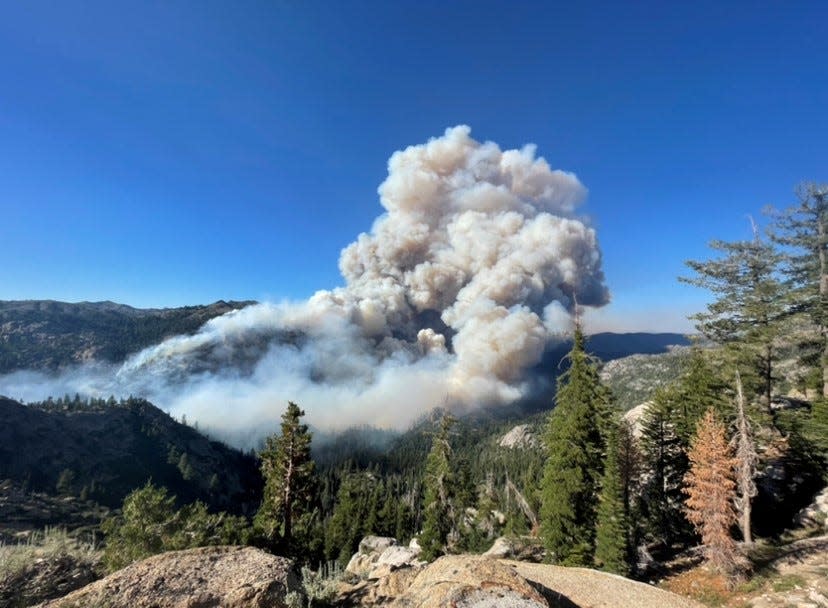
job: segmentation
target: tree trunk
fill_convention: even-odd
[[[772,400],[772,382],[773,362],[772,345],[768,344],[766,347],[765,360],[765,397],[767,410],[770,414],[772,410],[771,406]]]
[[[288,465],[286,475],[283,498],[284,510],[284,530],[283,539],[288,545],[292,537],[292,525],[293,473],[295,457],[294,442],[294,438],[292,435],[289,451]]]
[[[828,328],[826,328],[825,307],[828,302],[828,268],[826,268],[826,250],[825,218],[822,209],[824,207],[822,198],[824,194],[819,193],[815,195],[821,198],[815,205],[818,211],[817,224],[818,222],[819,248],[819,268],[820,272],[819,293],[819,323],[823,345],[822,364],[823,370],[823,384],[822,391],[823,397],[828,397]]]
[[[740,374],[736,371],[737,406],[736,434],[734,438],[736,445],[736,477],[738,493],[736,501],[740,516],[739,521],[744,543],[748,545],[752,544],[751,515],[751,501],[757,490],[754,480],[755,469],[758,458],[754,449],[750,426],[745,410],[743,389]]]

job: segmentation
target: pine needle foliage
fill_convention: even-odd
[[[719,258],[702,262],[692,261],[685,262],[695,273],[695,277],[679,277],[679,280],[709,290],[716,299],[707,306],[707,311],[693,316],[700,332],[719,345],[726,347],[736,362],[742,366],[754,389],[766,408],[770,407],[773,374],[778,356],[775,341],[781,332],[781,321],[787,313],[787,303],[780,296],[784,290],[778,275],[783,256],[769,243],[761,239],[754,226],[754,238],[750,240],[728,242],[716,240],[711,242],[710,247],[723,255]]]
[[[451,443],[452,429],[458,420],[446,412],[440,420],[438,431],[434,434],[431,449],[427,457],[423,481],[424,487],[424,514],[423,529],[419,538],[423,559],[431,561],[445,552],[449,535],[452,531],[455,518],[454,492],[457,480],[453,464],[453,453]]]
[[[603,417],[609,409],[610,398],[609,391],[601,384],[596,363],[585,351],[585,338],[579,325],[575,331],[573,346],[569,354],[570,368],[559,378],[555,407],[550,414],[544,439],[548,452],[541,489],[541,536],[553,560],[563,565],[593,565],[595,546],[595,531],[597,499],[603,467],[602,459],[605,445],[601,430]]]
[[[659,391],[646,411],[642,424],[641,448],[647,469],[640,507],[643,531],[649,539],[670,547],[675,541],[685,538],[689,532],[684,512],[683,478],[689,468],[684,443],[678,433],[675,418],[675,389],[671,387]]]
[[[614,427],[609,433],[597,513],[595,557],[596,563],[602,570],[626,576],[629,572],[629,514],[623,477],[619,442],[620,428]]]
[[[735,470],[736,462],[727,438],[725,425],[719,420],[711,408],[698,423],[697,431],[689,452],[690,470],[685,477],[686,513],[688,519],[700,534],[706,560],[718,572],[731,577],[738,574],[742,560],[737,545],[729,532],[738,519],[734,503],[736,489]]]
[[[265,481],[263,500],[255,519],[256,525],[270,544],[292,553],[303,549],[295,546],[296,537],[307,537],[313,524],[314,510],[318,501],[318,485],[315,470],[315,464],[311,457],[311,435],[306,424],[300,422],[304,412],[296,403],[290,402],[282,417],[281,434],[267,437],[264,450],[260,454],[262,471]]]
[[[803,351],[803,359],[807,361],[818,361],[821,368],[819,387],[823,397],[828,398],[828,184],[803,183],[797,189],[798,204],[783,211],[774,213],[773,240],[784,247],[787,253],[784,264],[784,270],[788,280],[789,297],[792,307],[791,312],[805,314],[815,326],[817,331],[810,333],[806,341],[799,346]]]

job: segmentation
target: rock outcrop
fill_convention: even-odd
[[[702,608],[702,605],[692,600],[655,587],[619,576],[585,568],[565,567],[504,560],[499,563],[513,567],[515,573],[543,591],[550,606],[564,606],[586,608]]]
[[[795,520],[798,525],[803,526],[814,526],[821,527],[828,532],[828,487],[826,487],[814,497],[813,501],[796,515]]]
[[[642,434],[642,429],[644,418],[647,412],[648,408],[652,405],[652,401],[647,401],[632,408],[625,413],[623,417],[630,425],[632,429],[633,435],[636,439],[640,439]]]
[[[513,559],[524,561],[539,562],[543,560],[544,554],[544,549],[541,543],[536,539],[521,537],[498,537],[489,549],[482,556],[495,559]]]
[[[522,449],[535,448],[540,445],[538,440],[532,431],[530,425],[519,425],[514,427],[500,439],[499,446],[508,449]]]
[[[301,585],[292,568],[291,561],[251,547],[207,547],[196,549],[164,553],[133,564],[62,598],[41,604],[39,608],[67,608],[81,606],[106,606],[110,608],[288,608],[287,597],[289,593],[302,594]]]
[[[670,592],[614,575],[583,568],[570,568],[469,555],[443,556],[425,567],[403,567],[375,580],[362,580],[356,584],[344,584],[340,596],[343,605],[367,608],[642,608],[702,608],[700,604]]]
[[[415,545],[404,547],[397,544],[397,540],[391,537],[366,536],[359,544],[358,552],[354,554],[346,567],[346,572],[362,578],[377,579],[382,578],[395,570],[406,567],[426,564],[417,558],[420,552],[419,546]]]
[[[444,556],[421,570],[413,580],[406,592],[387,605],[393,608],[548,608],[549,604],[541,594],[512,568],[501,562],[477,556]]]

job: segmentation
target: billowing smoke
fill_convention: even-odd
[[[99,388],[104,391],[141,393],[165,407],[242,444],[272,429],[288,399],[300,402],[315,425],[334,428],[360,423],[400,427],[436,405],[467,407],[512,402],[528,391],[527,370],[538,363],[548,342],[569,329],[574,305],[601,306],[608,301],[595,231],[573,214],[586,193],[575,175],[552,169],[544,159],[535,157],[535,146],[503,151],[493,142],[480,143],[471,138],[468,126],[447,129],[443,136],[392,154],[386,179],[378,189],[384,212],[370,228],[342,251],[339,263],[345,286],[315,293],[307,302],[257,305],[211,320],[196,335],[175,337],[133,356]]]

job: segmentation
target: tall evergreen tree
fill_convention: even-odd
[[[304,412],[297,404],[290,402],[282,417],[281,434],[268,436],[265,448],[260,454],[262,472],[265,482],[263,501],[255,517],[257,528],[262,530],[269,542],[281,545],[290,552],[301,548],[295,546],[296,536],[302,537],[303,545],[308,541],[307,536],[313,526],[314,511],[318,497],[315,464],[311,457],[311,435],[306,424],[300,423]]]
[[[687,265],[696,273],[695,277],[680,277],[681,281],[709,290],[715,298],[707,307],[707,312],[694,315],[699,331],[718,344],[726,347],[755,379],[755,389],[766,408],[770,407],[774,377],[773,372],[777,356],[774,342],[780,331],[780,322],[786,311],[784,299],[780,297],[783,287],[777,276],[782,256],[771,244],[761,239],[755,226],[753,240],[730,242],[712,241],[710,247],[724,255],[720,258],[701,262],[688,260]]]
[[[811,359],[821,367],[820,389],[823,397],[828,399],[828,184],[805,183],[797,188],[798,204],[776,214],[772,234],[774,240],[785,247],[789,253],[785,262],[785,271],[789,280],[793,312],[806,313],[818,330],[801,346],[805,346],[804,360]]]
[[[707,352],[697,346],[692,349],[690,358],[686,369],[674,386],[674,390],[664,395],[672,401],[672,416],[677,434],[685,451],[689,448],[691,439],[695,434],[697,423],[704,415],[707,409],[712,407],[718,415],[724,415],[731,407],[725,396],[726,385],[711,363]]]
[[[626,576],[629,572],[629,516],[629,507],[625,497],[624,481],[622,475],[620,446],[619,437],[621,429],[616,427],[609,432],[597,512],[595,562],[604,570]]]
[[[555,406],[550,415],[544,439],[548,452],[541,489],[541,537],[556,562],[569,565],[592,565],[595,547],[595,529],[597,497],[602,469],[602,457],[604,445],[599,418],[608,410],[609,391],[601,384],[596,364],[585,351],[585,339],[580,326],[576,325],[573,346],[569,354],[570,368],[559,378]]]
[[[440,420],[438,431],[433,435],[432,446],[426,460],[423,482],[424,488],[424,514],[423,529],[419,539],[423,558],[429,561],[445,552],[449,535],[452,531],[455,521],[454,489],[457,481],[453,465],[453,453],[451,443],[451,431],[457,419],[445,412]]]
[[[683,511],[682,479],[689,467],[682,439],[677,432],[675,420],[675,386],[658,391],[643,416],[641,443],[644,463],[647,468],[646,480],[642,491],[643,497],[640,506],[644,531],[651,539],[662,542],[668,546],[686,535],[688,531]]]

